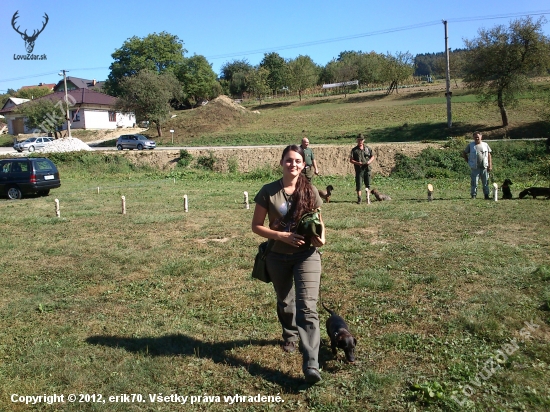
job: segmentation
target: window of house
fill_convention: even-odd
[[[115,122],[116,120],[116,112],[112,111],[109,111],[108,114],[110,123],[111,122]]]
[[[74,110],[70,112],[70,116],[73,122],[79,122],[80,120],[80,115],[79,111],[76,111]]]

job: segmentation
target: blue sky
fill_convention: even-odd
[[[0,15],[0,35],[4,57],[0,66],[0,94],[9,88],[18,89],[22,86],[42,83],[56,83],[60,78],[57,73],[62,69],[69,70],[68,76],[102,80],[107,78],[112,60],[111,54],[132,36],[142,37],[163,31],[176,35],[182,40],[189,56],[196,54],[205,56],[218,74],[222,65],[228,61],[244,59],[255,66],[262,60],[264,53],[275,51],[285,58],[294,58],[300,55],[309,55],[318,65],[324,65],[344,51],[349,50],[384,53],[409,52],[413,54],[443,51],[445,46],[443,19],[448,21],[449,45],[452,49],[464,47],[463,39],[475,38],[479,29],[507,23],[523,14],[529,14],[536,18],[545,12],[550,21],[550,3],[546,0],[475,0],[463,0],[459,2],[429,1],[388,1],[342,0],[337,1],[281,0],[275,1],[249,0],[218,1],[208,0],[196,1],[136,0],[131,2],[96,0],[91,2],[3,0]],[[36,39],[33,55],[46,55],[46,60],[16,60],[14,56],[26,54],[24,42],[11,25],[13,14],[19,10],[18,26],[29,34],[42,26],[44,13],[48,13],[49,21],[43,32]],[[550,23],[545,23],[544,32],[550,36]]]

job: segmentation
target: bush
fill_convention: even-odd
[[[193,156],[185,149],[181,149],[180,152],[180,157],[177,163],[179,165],[177,166],[185,167],[189,166],[193,158]]]
[[[232,157],[228,159],[228,169],[230,173],[234,173],[238,172],[238,161],[236,158]]]
[[[204,169],[213,171],[217,159],[214,156],[212,152],[211,153],[210,151],[209,156],[199,156],[197,159],[197,165],[202,168]]]

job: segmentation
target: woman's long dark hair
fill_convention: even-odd
[[[292,197],[293,199],[291,207],[287,214],[291,221],[297,223],[304,214],[313,210],[315,206],[316,197],[311,184],[302,172],[298,178],[293,196]],[[297,145],[288,145],[283,151],[281,159],[284,159],[287,153],[292,150],[300,155],[305,165],[305,156],[303,148]]]

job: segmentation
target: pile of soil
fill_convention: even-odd
[[[202,106],[181,113],[176,117],[167,122],[162,128],[163,135],[171,136],[169,130],[175,130],[175,136],[179,138],[179,141],[185,141],[185,138],[199,136],[203,134],[219,132],[251,120],[255,115],[247,109],[235,102],[229,96],[221,95]]]

